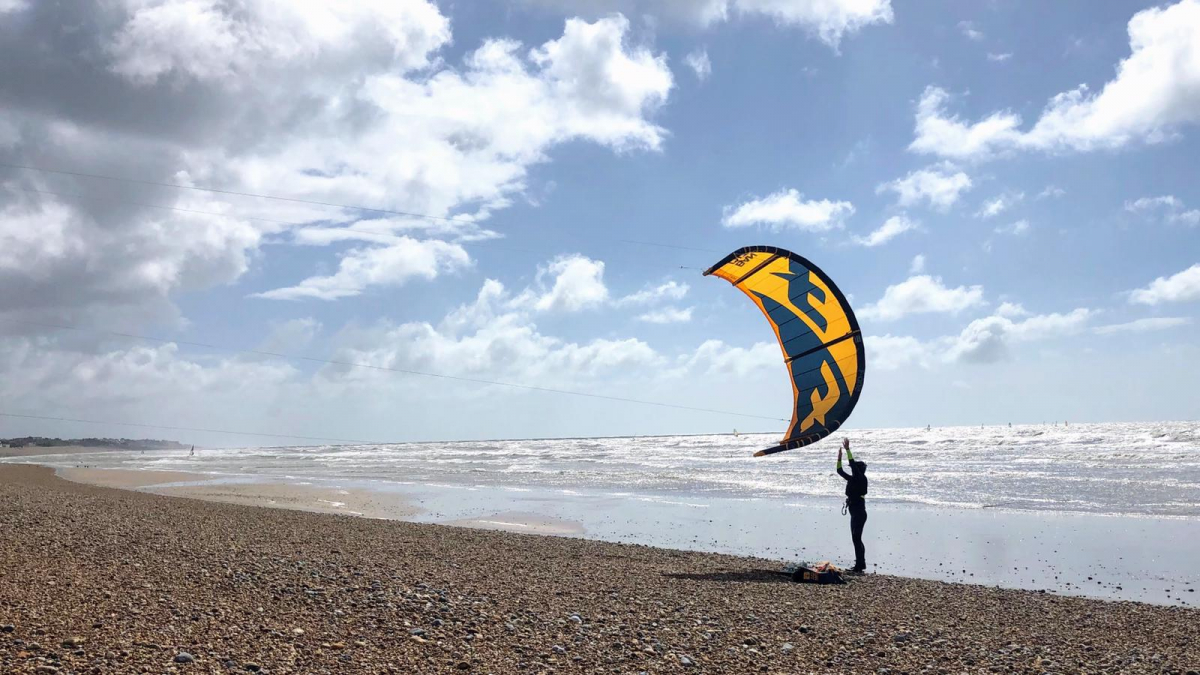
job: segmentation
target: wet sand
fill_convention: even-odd
[[[58,469],[58,475],[67,480],[93,485],[123,489],[135,489],[159,494],[235,504],[389,519],[404,519],[421,511],[402,498],[361,489],[348,490],[296,483],[253,483],[211,482],[215,476],[200,473],[160,471],[77,468]]]
[[[838,587],[794,584],[775,572],[777,562],[612,543],[251,507],[91,486],[59,479],[47,467],[0,466],[0,672],[268,672],[272,673],[591,672],[920,672],[1186,672],[1200,669],[1200,610],[1056,596],[1042,593],[869,574]]]

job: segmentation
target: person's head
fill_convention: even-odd
[[[864,475],[867,467],[866,462],[855,460],[850,462],[851,471],[853,475],[859,476]]]

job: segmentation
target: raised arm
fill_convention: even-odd
[[[842,460],[843,448],[849,456],[850,451],[848,439],[843,439],[843,447],[839,449],[837,464],[836,472],[848,482],[852,477],[843,470]],[[853,461],[852,454],[848,458]]]

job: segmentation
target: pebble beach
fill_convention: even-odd
[[[610,672],[614,673],[983,672],[1126,672],[1193,673],[1200,669],[1200,610],[875,575],[853,578],[845,586],[796,585],[780,574],[777,561],[620,544],[216,503],[71,483],[40,466],[0,466],[0,673],[258,672],[263,673]]]

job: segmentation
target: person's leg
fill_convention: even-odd
[[[854,569],[862,571],[866,569],[865,558],[865,547],[862,540],[862,535],[867,517],[865,509],[857,510],[851,514],[851,530],[856,559]]]

